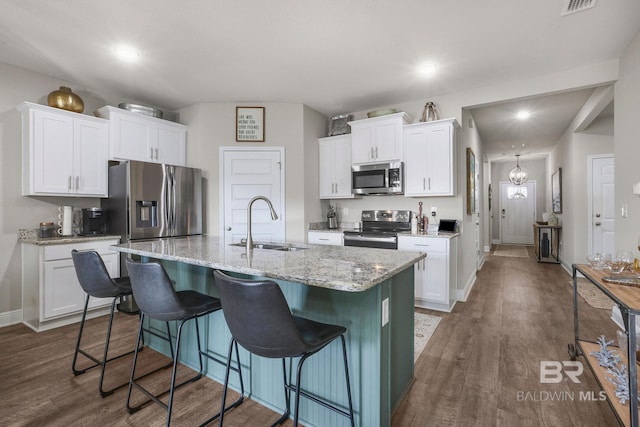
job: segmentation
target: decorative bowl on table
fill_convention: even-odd
[[[591,267],[595,270],[602,270],[605,266],[605,265],[604,261],[600,255],[601,254],[598,254],[594,255],[589,255],[587,256],[587,260]]]
[[[621,274],[625,269],[627,265],[625,261],[622,259],[617,257],[613,257],[608,261],[607,262],[607,267],[613,275],[614,274]]]

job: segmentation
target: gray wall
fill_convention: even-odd
[[[248,102],[243,105],[259,105],[265,107],[265,143],[235,143],[235,111],[236,103],[201,103],[179,110],[180,121],[189,126],[187,162],[189,166],[203,169],[203,174],[207,181],[207,197],[208,234],[221,235],[221,221],[218,165],[219,167],[219,148],[223,146],[266,147],[285,147],[286,240],[304,242],[306,238],[307,225],[309,221],[321,220],[321,205],[318,196],[318,148],[317,139],[324,134],[326,127],[326,117],[308,107],[298,104]]]
[[[616,84],[615,91],[615,159],[616,205],[617,209],[616,226],[616,250],[633,250],[637,256],[638,242],[640,235],[640,196],[632,194],[633,184],[640,182],[640,145],[638,127],[638,117],[640,117],[640,32],[632,42],[622,57],[620,67],[620,78]],[[619,207],[623,204],[628,204],[629,218],[621,218]]]

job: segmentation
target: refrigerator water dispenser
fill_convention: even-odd
[[[158,223],[157,212],[158,212],[157,205],[157,201],[152,201],[140,200],[136,202],[136,227],[144,228],[147,227],[157,227]]]

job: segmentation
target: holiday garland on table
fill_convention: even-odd
[[[615,350],[609,350],[608,347],[615,341],[606,341],[605,335],[601,335],[597,340],[597,342],[600,346],[600,350],[596,352],[592,352],[589,354],[598,360],[600,366],[606,369],[606,372],[612,375],[614,377],[607,377],[608,380],[616,386],[615,394],[621,404],[625,404],[629,399],[629,378],[626,364],[622,363],[622,360]],[[637,399],[640,400],[640,395]]]

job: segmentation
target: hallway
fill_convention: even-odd
[[[487,256],[467,303],[457,303],[451,314],[446,314],[415,366],[416,380],[394,417],[394,426],[616,426],[617,422],[607,403],[580,400],[580,392],[593,391],[598,397],[599,388],[587,365],[578,385],[565,378],[561,384],[541,384],[539,380],[539,361],[568,361],[567,344],[573,340],[572,289],[569,285],[570,275],[557,264],[540,264],[535,261],[532,247],[528,247],[529,258]],[[616,327],[609,319],[610,311],[590,307],[580,299],[580,327],[582,336],[595,339],[602,333],[610,339],[615,338]],[[436,315],[443,314],[424,311]]]

